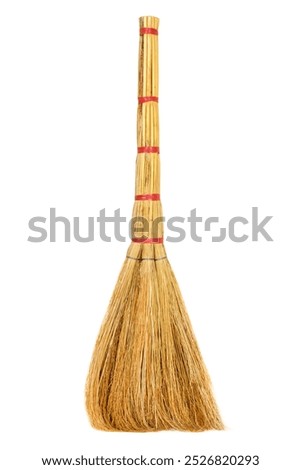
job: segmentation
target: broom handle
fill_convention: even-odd
[[[152,17],[142,17],[139,22],[140,24],[139,64],[138,83],[138,105],[137,128],[137,138],[138,150],[147,149],[151,153],[158,153],[159,141],[158,99],[158,33],[159,19]]]
[[[147,16],[139,18],[140,34],[139,53],[138,96],[137,127],[137,143],[138,151],[136,165],[135,201],[143,201],[144,205],[135,203],[134,214],[137,217],[145,217],[146,212],[148,215],[148,219],[151,225],[154,219],[162,216],[160,200],[160,176],[159,143],[159,123],[158,100],[158,30],[159,22],[158,18]],[[148,235],[149,239],[148,243],[162,243],[163,227],[158,236],[154,238],[150,233]],[[145,207],[148,203],[149,207]]]

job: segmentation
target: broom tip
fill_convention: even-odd
[[[92,426],[96,429],[108,431],[139,432],[152,432],[166,430],[172,430],[196,432],[212,430],[223,430],[224,426],[213,393],[209,376],[198,347],[186,309],[175,277],[166,256],[164,245],[152,246],[132,243],[130,247],[114,291],[107,314],[101,328],[95,347],[86,386],[86,405]]]

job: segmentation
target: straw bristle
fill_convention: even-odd
[[[128,251],[128,256],[123,266],[104,321],[98,337],[87,381],[86,402],[92,426],[107,431],[123,431],[142,432],[172,429],[190,431],[201,431],[213,429],[224,429],[211,389],[210,380],[198,348],[178,286],[162,245],[145,246],[132,244]]]

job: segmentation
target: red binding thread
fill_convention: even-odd
[[[160,199],[160,194],[143,194],[141,195],[136,195],[135,198],[136,201],[144,201],[144,200],[159,201]]]
[[[159,147],[147,146],[143,146],[145,147],[138,147],[138,153],[159,153]]]
[[[143,97],[138,97],[138,103],[140,104],[148,102],[158,102],[158,97],[154,96],[147,96]]]
[[[158,30],[154,28],[144,27],[142,28],[140,28],[140,35],[149,34],[158,35]]]
[[[132,242],[135,243],[144,243],[155,244],[159,244],[163,243],[163,237],[159,237],[161,238],[132,238]]]

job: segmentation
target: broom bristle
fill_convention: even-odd
[[[158,18],[143,16],[140,20],[139,81],[138,130],[137,134],[138,154],[136,162],[136,194],[133,212],[132,240],[108,309],[97,340],[86,384],[86,405],[92,426],[100,430],[142,432],[172,429],[190,431],[200,431],[224,428],[211,389],[210,379],[199,351],[177,282],[167,259],[163,242],[162,209],[160,199],[160,177],[158,103]]]
[[[132,244],[128,251],[128,256],[123,266],[96,344],[87,382],[86,403],[92,426],[100,430],[142,432],[172,429],[189,431],[220,430],[223,426],[211,389],[210,379],[198,348],[177,282],[167,259],[163,245],[148,246]]]

